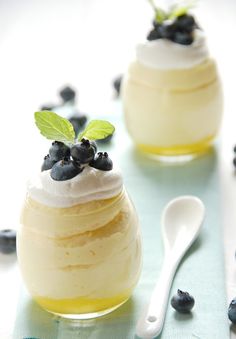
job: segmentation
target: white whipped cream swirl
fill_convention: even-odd
[[[136,50],[136,56],[138,61],[145,66],[156,69],[166,70],[173,69],[184,69],[193,67],[201,63],[208,58],[209,52],[207,47],[205,34],[201,30],[197,29],[194,32],[194,42],[190,45],[181,45],[166,39],[161,39],[150,41],[137,45]]]
[[[119,170],[114,168],[110,171],[106,171],[98,170],[87,165],[82,172],[73,178],[65,181],[56,181],[51,178],[49,170],[41,172],[37,177],[28,182],[28,195],[33,199],[44,205],[52,207],[60,208],[74,206],[74,205],[84,203],[95,200],[108,199],[117,195],[123,190],[123,182],[121,174]]]

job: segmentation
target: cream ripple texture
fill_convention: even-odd
[[[56,307],[56,313],[70,313],[81,312],[80,306],[70,311],[70,303],[77,299],[79,306],[81,300],[87,303],[85,308],[86,312],[94,312],[93,307],[88,304],[98,300],[116,300],[117,297],[122,296],[127,300],[138,280],[141,268],[141,245],[138,221],[135,210],[124,189],[117,195],[109,199],[98,200],[63,208],[57,208],[44,205],[28,196],[23,209],[21,219],[21,228],[18,235],[18,255],[20,267],[27,287],[33,297],[40,300],[44,298],[56,301],[70,300],[66,310]],[[97,306],[95,310],[101,310]]]
[[[50,170],[42,172],[28,182],[28,194],[35,200],[45,205],[53,207],[69,207],[74,205],[81,204],[91,201],[111,198],[119,193],[122,189],[123,183],[121,174],[118,169],[114,169],[111,171],[102,171],[86,165],[81,173],[70,180],[58,181],[53,180],[50,175]]]
[[[122,85],[122,98],[127,128],[137,147],[143,151],[149,153],[163,155],[173,155],[199,153],[208,148],[219,131],[222,116],[223,106],[222,90],[215,61],[208,54],[204,39],[201,35],[191,46],[181,46],[170,41],[160,40],[147,42],[143,48],[149,47],[145,53],[138,50],[136,59],[130,64]],[[159,47],[154,49],[153,44]]]

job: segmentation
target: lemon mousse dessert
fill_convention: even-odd
[[[65,317],[77,319],[86,319],[96,317],[108,313],[122,304],[130,297],[139,277],[141,268],[141,243],[138,219],[134,208],[124,188],[121,173],[114,165],[107,152],[97,152],[97,147],[93,139],[104,138],[115,130],[113,126],[106,121],[92,120],[80,137],[80,141],[74,142],[73,128],[69,122],[52,112],[37,112],[35,116],[37,125],[45,136],[56,139],[49,150],[49,155],[45,157],[41,172],[29,182],[27,194],[21,217],[21,225],[18,235],[17,249],[20,268],[26,286],[33,299],[43,308],[48,311]]]
[[[146,41],[137,45],[136,50],[136,57],[129,67],[122,86],[122,97],[126,123],[128,130],[138,149],[147,153],[165,156],[170,156],[201,153],[211,145],[218,132],[220,127],[223,108],[222,90],[215,61],[210,55],[207,46],[205,33],[200,29],[193,16],[189,14],[187,9],[175,6],[167,13],[153,6],[156,14],[152,29],[148,35]]]

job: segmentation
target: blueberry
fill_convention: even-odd
[[[0,230],[0,252],[6,254],[12,253],[16,251],[16,232],[13,230],[10,229]]]
[[[46,111],[44,110],[48,111],[52,111],[56,106],[57,105],[49,104],[45,104],[41,106],[40,109],[42,111]]]
[[[123,77],[122,75],[121,75],[117,77],[113,80],[113,86],[118,96],[120,93],[121,84]]]
[[[198,27],[193,16],[189,15],[183,15],[179,17],[173,22],[169,22],[167,21],[161,24],[160,24],[153,20],[153,24],[154,28],[149,34],[148,33],[147,40],[156,40],[161,38],[166,39],[172,40],[174,42],[184,45],[189,45],[193,42],[193,38],[192,33],[194,29],[194,28]]]
[[[78,161],[82,164],[88,163],[94,159],[95,154],[95,150],[93,146],[91,144],[89,140],[83,139],[81,139],[83,140],[79,143],[71,147],[71,154],[72,158],[76,161]]]
[[[233,149],[233,152],[236,153],[236,144]]]
[[[70,148],[66,145],[63,143],[58,141],[54,141],[52,144],[52,145],[49,150],[49,153],[50,157],[53,161],[57,161],[61,160],[65,158],[69,158],[70,156]]]
[[[160,34],[162,38],[167,39],[172,39],[174,36],[176,32],[177,28],[175,24],[176,23],[172,23],[170,24],[164,24],[160,26],[158,30],[159,30],[159,34]]]
[[[233,160],[233,164],[236,169],[236,157],[234,157]]]
[[[151,41],[155,40],[163,38],[162,37],[162,36],[159,31],[159,28],[155,28],[151,30],[147,36],[147,40]]]
[[[172,307],[177,311],[181,313],[186,313],[190,312],[193,307],[195,302],[193,297],[187,292],[184,292],[178,289],[177,294],[172,297],[171,302]]]
[[[90,162],[90,166],[103,171],[107,171],[112,170],[113,166],[112,160],[109,157],[107,152],[98,152],[98,153],[95,157],[93,161]]]
[[[72,178],[82,172],[83,168],[81,168],[79,163],[69,159],[70,160],[61,160],[56,163],[52,168],[50,174],[52,179],[56,180],[57,181],[64,181]]]
[[[69,119],[69,120],[73,126],[76,136],[84,126],[85,125],[87,121],[87,117],[86,115],[82,115],[78,113],[74,115],[72,115]]]
[[[188,32],[192,32],[197,25],[196,24],[194,17],[191,15],[189,15],[185,14],[178,17],[175,22],[178,28],[180,28],[180,29]]]
[[[236,324],[236,298],[234,298],[231,302],[228,309],[228,317],[233,324]]]
[[[171,40],[175,42],[176,43],[183,45],[189,45],[193,43],[193,37],[191,33],[185,32],[178,32],[177,30]]]
[[[106,137],[102,139],[98,139],[97,142],[98,144],[102,144],[109,143],[111,140],[113,136],[113,134],[111,134]]]
[[[44,161],[41,167],[41,171],[43,171],[51,169],[56,162],[55,160],[52,160],[50,156],[48,155],[50,154],[46,155],[44,158]]]
[[[61,90],[60,90],[59,94],[64,102],[73,101],[74,101],[76,94],[75,90],[68,86],[65,87]]]
[[[91,140],[90,142],[91,146],[94,148],[95,154],[97,151],[97,144],[95,140]]]
[[[154,28],[158,28],[162,25],[156,21],[156,20],[155,18],[152,22]]]

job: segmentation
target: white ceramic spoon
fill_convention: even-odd
[[[155,287],[148,306],[143,314],[138,321],[136,329],[136,334],[141,338],[146,339],[150,339],[154,338],[160,334],[162,330],[165,317],[167,303],[169,297],[169,293],[174,275],[181,259],[197,237],[199,233],[205,214],[205,206],[199,198],[192,196],[181,196],[170,201],[164,209],[162,216],[162,235],[165,251],[165,255],[163,264],[159,279]]]

